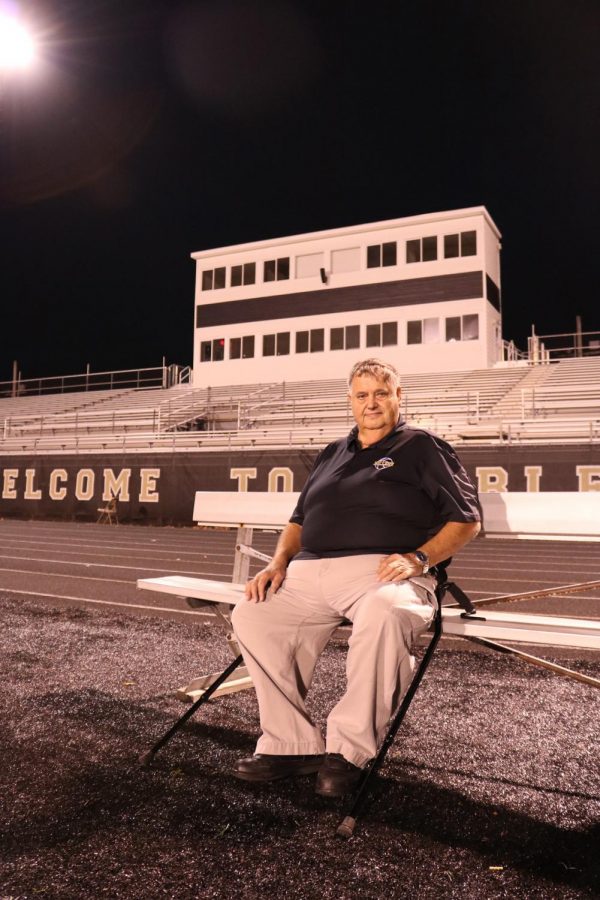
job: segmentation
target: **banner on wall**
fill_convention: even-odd
[[[195,491],[199,490],[262,491],[301,491],[318,451],[270,451],[160,454],[99,455],[62,457],[14,456],[0,458],[0,515],[24,518],[96,519],[99,508],[116,495],[120,520],[161,524],[191,524]],[[540,445],[525,447],[476,447],[459,449],[459,455],[480,493],[514,491],[543,492],[583,492],[600,490],[600,445]]]

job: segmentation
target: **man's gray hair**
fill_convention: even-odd
[[[348,379],[348,388],[351,389],[353,379],[358,376],[370,376],[387,383],[394,392],[400,385],[400,375],[394,366],[388,363],[375,358],[370,358],[357,362],[351,369]]]

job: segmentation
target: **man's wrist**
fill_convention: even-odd
[[[423,575],[427,574],[430,568],[430,562],[429,557],[427,553],[421,550],[413,551],[412,555],[416,560],[422,567],[422,571],[421,574]]]

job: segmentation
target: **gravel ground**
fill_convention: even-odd
[[[311,777],[261,787],[238,782],[228,773],[237,756],[251,754],[258,729],[257,706],[251,690],[213,702],[158,756],[152,770],[140,769],[137,759],[185,708],[174,697],[174,689],[195,675],[221,667],[230,660],[221,635],[214,626],[125,617],[0,598],[1,755],[0,778],[0,898],[265,898],[378,898],[382,896],[429,898],[571,898],[600,896],[600,769],[597,744],[600,692],[498,655],[439,649],[351,842],[334,837],[342,806],[314,796]],[[343,683],[345,646],[332,643],[322,658],[311,697],[315,719],[323,722]],[[600,677],[600,662],[578,662],[572,666]]]

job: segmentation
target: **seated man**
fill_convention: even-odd
[[[234,631],[256,689],[262,732],[253,757],[238,761],[234,775],[242,779],[259,782],[318,771],[316,793],[325,796],[341,796],[353,788],[367,762],[375,756],[388,724],[411,681],[414,662],[410,646],[429,626],[435,613],[435,581],[428,569],[452,555],[478,533],[480,515],[476,491],[451,446],[429,432],[408,426],[401,420],[399,375],[392,365],[370,358],[354,365],[349,378],[349,396],[356,425],[348,436],[329,444],[319,455],[288,524],[281,535],[272,561],[246,585],[246,601],[237,605],[232,616]],[[304,704],[316,663],[334,630],[346,618],[354,624],[348,646],[346,692],[328,716],[326,747]]]

